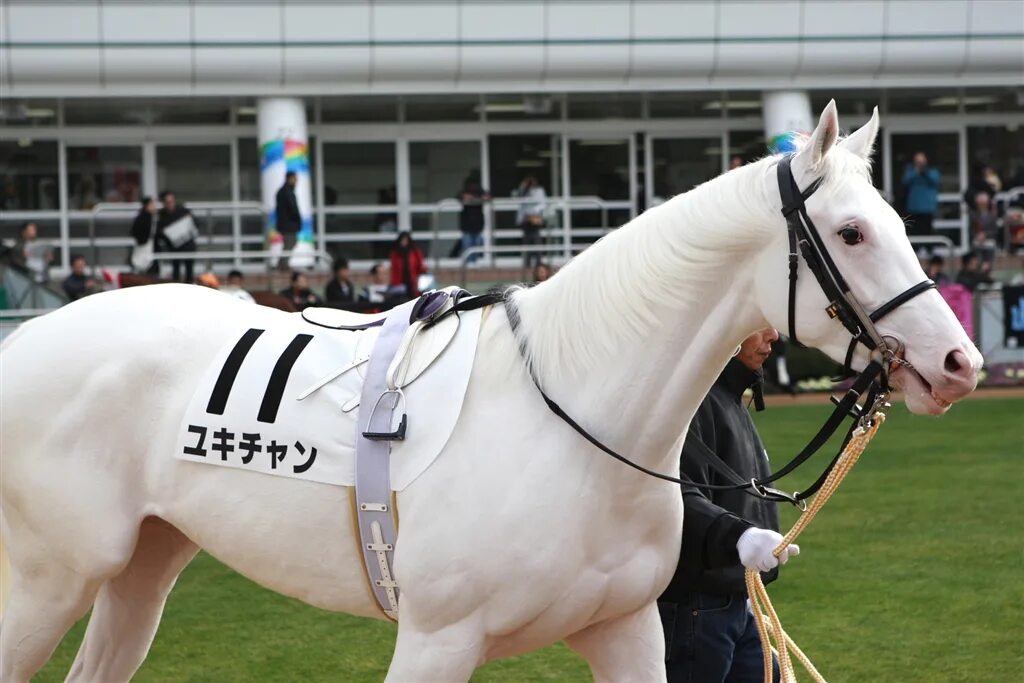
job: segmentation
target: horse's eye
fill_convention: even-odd
[[[838,233],[839,235],[847,245],[855,245],[863,241],[863,236],[860,230],[856,226],[850,225],[846,225],[841,228]]]

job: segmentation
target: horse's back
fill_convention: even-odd
[[[241,302],[211,290],[189,285],[159,285],[119,290],[91,296],[24,324],[5,341],[0,357],[3,386],[0,395],[0,440],[5,476],[9,477],[30,466],[35,477],[52,465],[87,462],[99,469],[132,452],[142,455],[152,441],[147,437],[173,421],[173,411],[187,402],[188,387],[226,340],[234,320],[287,314]]]

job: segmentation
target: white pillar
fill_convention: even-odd
[[[815,127],[809,94],[805,91],[764,91],[762,95],[765,137],[770,153],[782,153],[796,151],[792,137],[792,133],[811,133]]]
[[[283,251],[283,237],[276,229],[276,194],[283,184],[287,171],[294,171],[298,177],[295,192],[302,223],[289,262],[291,269],[311,268],[315,263],[313,211],[308,141],[304,102],[297,98],[265,98],[258,101],[258,142],[260,150],[261,178],[261,198],[266,215],[266,233],[268,250],[279,253]],[[278,257],[271,258],[275,265]]]

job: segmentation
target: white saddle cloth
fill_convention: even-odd
[[[197,385],[181,423],[175,457],[188,461],[345,486],[355,486],[355,440],[358,406],[368,359],[380,327],[359,331],[332,330],[305,322],[300,314],[292,314],[284,324],[240,326],[210,364]],[[428,468],[444,447],[458,420],[471,371],[479,335],[481,309],[451,315],[427,329],[414,324],[407,333],[387,375],[389,387],[404,389],[408,421],[405,441],[393,441],[390,471],[392,489],[400,492]],[[306,310],[307,318],[322,324],[361,324],[373,318]],[[250,347],[239,362],[237,348],[248,332]],[[402,414],[395,411],[395,425]]]

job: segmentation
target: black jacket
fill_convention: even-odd
[[[131,232],[136,244],[140,246],[150,241],[154,234],[154,216],[146,211],[140,211],[135,218],[132,225]]]
[[[286,182],[278,191],[276,195],[276,229],[283,234],[297,233],[301,227],[301,219],[294,188]]]
[[[355,291],[352,283],[346,280],[340,281],[336,279],[332,279],[325,287],[325,297],[326,301],[334,303],[352,303],[355,299]]]
[[[684,520],[680,561],[671,583],[661,599],[680,600],[689,592],[721,593],[745,593],[744,569],[739,560],[736,543],[744,531],[752,526],[778,531],[779,524],[776,504],[753,497],[740,490],[715,491],[683,486]],[[749,413],[742,400],[743,392],[761,379],[759,374],[750,370],[733,358],[721,374],[696,412],[687,436],[687,442],[698,438],[745,480],[770,474],[767,455]],[[697,459],[685,456],[688,449],[685,445],[680,472],[695,483],[730,484]],[[761,574],[765,584],[777,578],[777,569]]]

